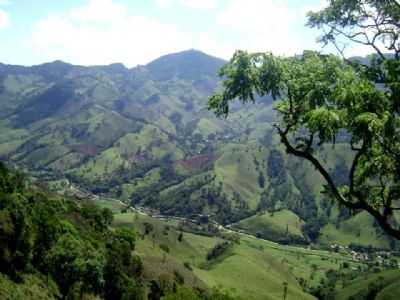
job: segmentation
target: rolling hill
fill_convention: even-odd
[[[368,216],[352,216],[345,210],[336,206],[321,192],[323,181],[308,163],[286,156],[272,125],[276,118],[270,97],[259,99],[255,105],[244,107],[238,104],[233,107],[231,116],[226,120],[218,119],[207,110],[207,98],[221,85],[217,74],[224,61],[195,50],[189,50],[164,56],[146,65],[129,69],[120,64],[104,66],[75,66],[59,61],[31,67],[16,66],[0,64],[0,159],[15,164],[58,189],[61,181],[66,194],[81,188],[101,196],[117,198],[127,203],[155,208],[164,214],[187,216],[205,214],[224,224],[237,223],[244,230],[278,241],[303,243],[313,241],[327,245],[337,242],[348,244],[359,234],[363,237],[355,240],[359,245],[386,248],[395,245],[380,230]],[[320,150],[319,155],[339,183],[347,180],[344,175],[352,155],[351,150],[339,142],[333,152],[330,146]],[[359,224],[361,232],[354,232],[351,223]],[[283,218],[269,217],[272,212]],[[374,236],[373,241],[369,240],[364,236]]]

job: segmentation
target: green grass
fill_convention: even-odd
[[[352,261],[351,256],[322,250],[313,250],[292,246],[285,246],[263,240],[257,239],[251,236],[241,235],[240,243],[233,246],[230,255],[204,269],[207,252],[223,239],[217,237],[207,237],[184,232],[182,242],[178,241],[179,230],[177,228],[179,222],[156,219],[136,213],[115,214],[114,226],[130,226],[138,232],[136,251],[145,260],[157,256],[160,265],[163,257],[169,260],[175,260],[181,264],[188,262],[192,267],[196,277],[210,287],[220,285],[229,289],[235,289],[237,294],[248,300],[282,299],[284,281],[288,283],[288,299],[315,299],[311,295],[304,293],[296,278],[303,278],[309,286],[316,286],[325,275],[326,271],[330,269],[339,270],[341,262],[347,261],[351,267],[357,267],[360,263]],[[151,223],[155,229],[149,234],[142,237],[145,222]],[[160,247],[161,243],[169,247],[169,254],[166,254]],[[157,269],[156,259],[152,259],[152,270]],[[282,212],[282,218],[288,217],[286,212]]]
[[[141,132],[135,133],[128,133],[116,141],[113,146],[102,152],[94,158],[74,171],[75,174],[88,180],[92,181],[105,179],[119,168],[126,168],[124,169],[134,168],[135,164],[142,164],[143,157],[140,156],[146,155],[146,161],[151,160],[158,160],[170,154],[172,160],[178,160],[183,158],[183,153],[174,143],[170,141],[167,135],[154,126],[149,125],[142,128]]]
[[[400,296],[400,279],[395,282],[387,286],[379,292],[376,298],[376,300],[395,300],[399,298]]]
[[[139,178],[135,179],[129,183],[124,184],[123,183],[121,187],[122,189],[122,193],[121,198],[124,200],[129,200],[132,194],[138,191],[151,188],[154,185],[158,183],[161,178],[160,175],[160,168],[155,168],[147,172],[143,178]]]
[[[105,198],[101,198],[97,200],[96,201],[96,205],[97,205],[103,208],[107,208],[113,211],[113,213],[118,213],[127,206],[117,200]]]
[[[216,180],[222,183],[224,192],[232,197],[236,193],[247,203],[250,209],[255,209],[259,201],[262,190],[258,183],[258,179],[259,173],[254,163],[254,157],[261,163],[261,172],[265,172],[266,168],[263,161],[267,154],[267,150],[258,151],[258,147],[239,145],[241,144],[230,144],[223,147],[218,151],[222,154],[215,163],[214,171],[217,177]]]
[[[84,154],[74,152],[66,155],[54,161],[48,165],[51,169],[58,171],[64,171],[72,168],[76,166],[80,163],[82,162],[85,157]]]
[[[355,279],[337,293],[336,300],[347,300],[351,296],[353,296],[363,292],[373,283],[382,283],[384,287],[378,295],[377,299],[384,299],[397,300],[400,294],[398,294],[399,290],[400,282],[400,270],[390,270],[372,274],[368,274]]]
[[[183,238],[182,243],[178,241],[179,232],[175,229],[176,223],[172,222],[163,221],[138,214],[132,213],[127,213],[123,214],[116,214],[114,222],[115,226],[130,226],[136,229],[141,235],[144,231],[143,223],[147,222],[152,224],[154,226],[154,230],[143,240],[139,238],[137,240],[137,250],[139,254],[145,256],[151,253],[152,256],[162,256],[163,252],[158,245],[162,244],[167,245],[174,257],[178,258],[182,262],[187,261],[194,265],[199,265],[204,261],[207,251],[221,241],[220,239],[196,235],[189,233],[183,233]],[[170,228],[167,235],[164,234],[165,226],[169,226]]]
[[[165,117],[161,117],[158,121],[158,126],[164,130],[165,131],[171,134],[175,135],[177,134],[175,126],[169,119]]]
[[[348,220],[342,222],[337,229],[333,224],[327,224],[322,230],[318,241],[323,244],[328,244],[337,243],[343,245],[348,245],[351,243],[366,246],[370,245],[379,248],[390,248],[389,242],[385,236],[378,234],[373,225],[373,218],[365,212],[361,212]]]
[[[281,299],[283,291],[283,283],[288,282],[288,299],[314,299],[302,291],[301,288],[287,267],[283,262],[278,260],[266,249],[254,247],[255,244],[247,242],[242,242],[234,247],[233,254],[209,270],[196,269],[195,272],[204,282],[210,286],[221,285],[227,288],[236,290],[237,294],[241,296],[245,299]]]
[[[27,130],[23,129],[16,129],[5,127],[0,126],[0,143],[10,142],[11,141],[20,140],[26,138],[29,134]]]
[[[31,152],[24,158],[24,162],[33,164],[36,167],[44,167],[68,154],[71,150],[68,148],[64,146],[60,145],[55,145],[53,146],[49,146],[37,149],[37,150]]]
[[[301,238],[304,238],[301,229],[304,223],[299,217],[292,212],[288,210],[282,210],[272,214],[268,212],[260,215],[255,215],[241,221],[236,224],[235,223],[235,227],[242,229],[254,235],[261,231],[265,237],[269,234],[273,237],[278,237],[293,236]]]
[[[23,275],[22,282],[16,283],[10,280],[7,276],[0,273],[0,299],[5,300],[33,299],[38,300],[49,300],[58,299],[59,293],[55,284],[51,282],[47,283],[46,282],[45,278],[40,278],[34,275]]]
[[[24,140],[15,140],[13,141],[12,141],[0,144],[0,154],[1,156],[5,156],[9,154],[15,150],[22,144],[23,144]]]
[[[203,118],[199,120],[199,121],[196,128],[193,133],[195,134],[198,133],[202,135],[203,137],[208,138],[206,137],[210,134],[215,134],[221,131],[221,127],[220,129],[215,123],[208,119]]]

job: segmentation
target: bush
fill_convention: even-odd
[[[89,294],[96,296],[102,296],[105,300],[114,299],[140,299],[142,294],[140,280],[142,266],[140,258],[131,256],[135,245],[135,236],[132,229],[124,228],[119,228],[114,231],[109,229],[113,216],[111,211],[107,209],[101,209],[83,200],[75,201],[50,194],[38,186],[21,188],[26,185],[20,181],[21,177],[9,172],[0,162],[0,272],[10,275],[11,280],[23,279],[27,272],[46,279],[58,286],[54,289],[61,293],[55,298],[66,299],[79,295],[84,298]]]
[[[185,268],[191,271],[193,270],[193,269],[190,264],[189,262],[184,262],[183,264]]]
[[[207,257],[206,257],[208,261],[213,260],[219,257],[225,253],[230,248],[231,244],[232,243],[226,242],[221,242],[223,243],[219,243],[212,248],[207,254]]]
[[[160,246],[159,246],[164,252],[169,253],[169,251],[170,251],[168,246],[164,244],[160,244]]]

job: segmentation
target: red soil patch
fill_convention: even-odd
[[[86,144],[78,144],[74,145],[71,145],[70,148],[71,149],[77,152],[78,152],[91,156],[95,156],[99,153],[100,149],[98,147]]]
[[[214,155],[210,154],[205,154],[207,155],[199,155],[191,157],[187,159],[178,161],[177,163],[189,170],[197,170],[201,168],[206,164],[214,159]]]

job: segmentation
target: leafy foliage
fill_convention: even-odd
[[[393,216],[398,208],[395,203],[400,200],[399,167],[400,140],[399,97],[399,35],[398,20],[400,13],[400,7],[396,1],[331,1],[327,8],[317,13],[311,13],[309,19],[310,25],[320,27],[327,26],[331,30],[322,37],[325,42],[336,42],[338,34],[353,41],[374,47],[376,54],[369,65],[355,64],[332,55],[324,55],[306,50],[301,57],[284,58],[262,53],[250,54],[244,51],[237,51],[228,64],[221,69],[220,75],[225,77],[222,93],[210,97],[209,106],[218,116],[228,116],[230,103],[237,98],[245,103],[255,101],[255,95],[269,95],[280,100],[276,105],[280,120],[277,130],[288,153],[307,160],[313,165],[326,181],[326,192],[343,205],[354,210],[365,210],[373,216],[386,233],[400,239],[400,230]],[[337,139],[344,131],[350,137],[347,142],[353,153],[353,158],[348,176],[349,183],[338,186],[327,169],[315,154],[321,144],[335,144]],[[379,48],[378,41],[382,41],[386,51],[391,51],[392,55],[383,55]],[[367,30],[374,31],[373,38],[369,37]],[[359,36],[366,41],[357,40]]]
[[[48,280],[52,280],[57,284],[59,292],[65,297],[74,297],[74,295],[92,294],[102,296],[106,299],[141,299],[142,294],[139,277],[141,270],[141,260],[131,254],[135,246],[135,236],[131,230],[124,228],[120,228],[113,232],[108,228],[112,221],[112,215],[108,209],[100,209],[88,203],[79,203],[51,195],[23,181],[20,173],[10,171],[0,162],[0,238],[1,248],[0,257],[1,267],[0,271],[15,280],[22,278],[25,273],[34,271],[47,276]]]

